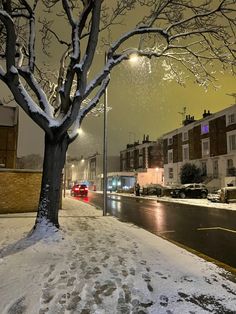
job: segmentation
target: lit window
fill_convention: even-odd
[[[173,161],[173,150],[169,150],[168,153],[168,163],[172,163]]]
[[[209,139],[203,139],[202,142],[202,157],[209,156],[210,152]]]
[[[201,124],[201,134],[205,134],[209,133],[209,124],[207,123],[203,123],[205,124]]]

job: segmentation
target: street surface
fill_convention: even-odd
[[[204,254],[210,257],[226,264],[232,267],[236,268],[236,211],[227,210],[208,207],[204,207],[174,203],[162,202],[154,200],[116,195],[108,194],[108,213],[118,218],[122,221],[132,223],[149,231],[154,234],[161,236]],[[88,201],[97,207],[103,208],[103,194],[89,193]]]

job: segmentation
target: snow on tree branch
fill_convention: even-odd
[[[48,132],[50,127],[52,136],[59,139],[75,125],[80,124],[86,115],[95,107],[103,93],[105,87],[109,82],[109,75],[113,68],[128,58],[134,53],[142,57],[159,59],[166,73],[163,79],[173,78],[182,83],[181,76],[184,70],[191,74],[199,84],[204,85],[214,80],[213,62],[220,62],[235,71],[235,28],[236,24],[234,16],[236,9],[236,4],[234,0],[202,0],[198,2],[189,0],[166,0],[162,1],[136,0],[118,0],[111,4],[101,0],[88,0],[84,1],[66,0],[43,0],[41,9],[38,0],[33,1],[21,0],[4,2],[0,7],[0,27],[1,57],[7,62],[5,67],[1,64],[0,79],[8,85],[18,102],[28,113],[33,112],[38,114],[34,116],[34,121]],[[107,63],[96,72],[91,71],[93,76],[89,75],[97,57],[95,52],[99,46],[99,33],[103,30],[108,30],[111,35],[110,27],[120,23],[124,16],[139,5],[147,14],[138,22],[134,28],[126,32],[107,46]],[[43,51],[47,52],[51,43],[66,45],[66,50],[62,51],[57,68],[49,68],[44,71],[42,66],[37,64],[37,50],[34,43],[40,43],[40,38],[36,40],[39,33],[43,42]],[[67,21],[68,36],[60,34],[56,27]],[[44,7],[44,18],[38,21],[35,14]],[[133,37],[139,40],[137,46],[130,47],[130,41]],[[37,22],[41,25],[43,34],[35,31]],[[93,99],[84,106],[84,101],[89,98]],[[44,122],[40,121],[39,115],[43,117]],[[58,21],[54,22],[52,17],[56,17]],[[23,102],[20,96],[23,92]],[[27,89],[28,96],[24,95]],[[25,79],[21,83],[20,78]]]
[[[15,31],[14,22],[10,15],[5,11],[1,10],[0,11],[0,19],[4,25],[7,33],[5,46],[6,45],[5,49],[6,63],[7,71],[10,71],[11,66],[15,66],[15,62],[16,44],[16,35]]]

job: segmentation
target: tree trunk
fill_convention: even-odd
[[[50,223],[59,228],[58,215],[59,208],[60,204],[62,175],[62,170],[64,166],[66,157],[66,153],[68,146],[68,137],[67,133],[60,141],[51,141],[46,133],[45,138],[45,147],[44,156],[43,171],[39,204],[35,227],[43,221]]]

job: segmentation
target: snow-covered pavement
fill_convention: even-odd
[[[236,313],[236,280],[235,276],[169,242],[133,225],[122,223],[112,217],[103,217],[101,212],[90,205],[67,197],[60,213],[61,231],[55,232],[53,228],[43,227],[34,234],[27,238],[27,234],[34,222],[35,213],[0,215],[1,236],[0,241],[0,314],[73,313],[122,314],[131,313],[139,314],[148,313],[158,314],[213,313]]]

